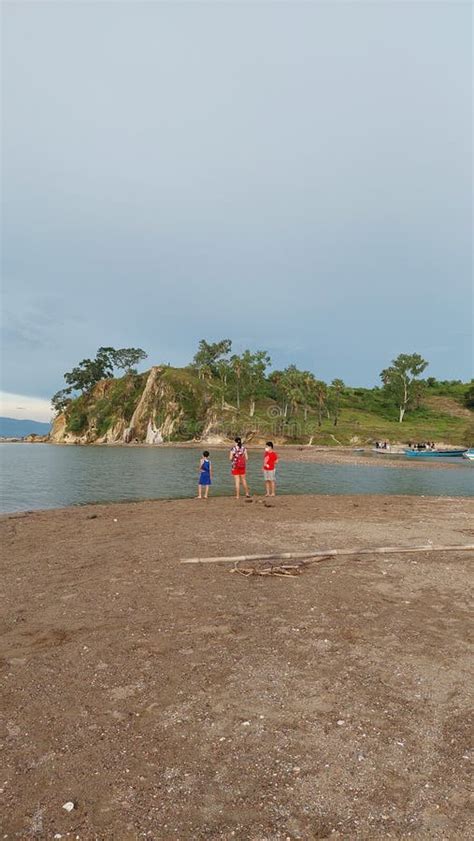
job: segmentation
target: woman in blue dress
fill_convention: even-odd
[[[198,487],[198,499],[207,499],[209,494],[209,488],[212,483],[212,465],[209,456],[209,451],[205,450],[200,461],[200,471]],[[202,494],[204,488],[204,498]]]

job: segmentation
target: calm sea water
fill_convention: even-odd
[[[2,512],[52,508],[86,503],[164,498],[182,498],[195,495],[200,449],[102,447],[84,447],[0,443],[1,488],[0,507]],[[312,464],[286,461],[282,457],[278,473],[278,488],[281,493],[350,494],[405,494],[439,496],[474,496],[474,465],[466,461],[461,462],[458,469],[428,468],[405,469],[396,467]],[[221,450],[211,454],[215,475],[212,495],[230,495],[234,489],[227,454]],[[262,492],[261,454],[250,452],[249,477],[252,492]]]

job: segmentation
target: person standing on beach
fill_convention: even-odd
[[[242,441],[240,437],[234,439],[235,443],[230,452],[229,457],[231,464],[231,472],[234,477],[236,498],[239,499],[240,495],[240,483],[242,482],[245,492],[246,497],[250,497],[250,493],[246,478],[246,470],[248,459],[248,454],[246,448],[242,445]]]
[[[266,443],[264,456],[263,469],[265,484],[266,496],[276,496],[276,484],[275,471],[278,460],[278,456],[273,447],[273,442],[270,441]]]
[[[198,499],[203,499],[202,492],[204,488],[204,499],[208,499],[209,489],[212,483],[212,465],[209,456],[209,451],[205,450],[200,461],[199,467],[200,471],[198,487]]]

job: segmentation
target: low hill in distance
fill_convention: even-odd
[[[406,413],[403,423],[399,423],[397,408],[383,388],[353,388],[343,385],[338,393],[310,404],[283,397],[272,382],[267,381],[258,395],[239,397],[232,385],[226,385],[217,377],[205,376],[193,367],[154,366],[147,372],[99,381],[89,392],[72,399],[54,421],[51,440],[57,443],[97,444],[102,443],[158,443],[193,441],[212,444],[226,443],[238,434],[248,442],[259,443],[270,438],[277,443],[297,443],[324,446],[367,446],[378,440],[405,444],[412,441],[434,441],[438,444],[471,446],[474,441],[474,413],[466,404],[466,395],[473,385],[456,382],[426,384]]]
[[[33,434],[43,436],[48,435],[51,429],[51,424],[25,419],[18,419],[6,417],[0,417],[0,438],[21,438]]]

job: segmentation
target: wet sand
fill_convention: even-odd
[[[462,551],[328,559],[308,568],[297,578],[240,577],[224,565],[181,565],[180,557],[391,545],[411,546],[426,542],[460,544],[474,543],[474,500],[403,497],[307,496],[236,502],[230,499],[164,501],[90,506],[2,517],[2,630],[0,648],[3,693],[2,734],[1,823],[3,838],[151,839],[270,841],[289,839],[466,839],[472,836],[468,807],[470,768],[469,577],[473,555]],[[62,807],[68,800],[75,803],[69,814]]]

